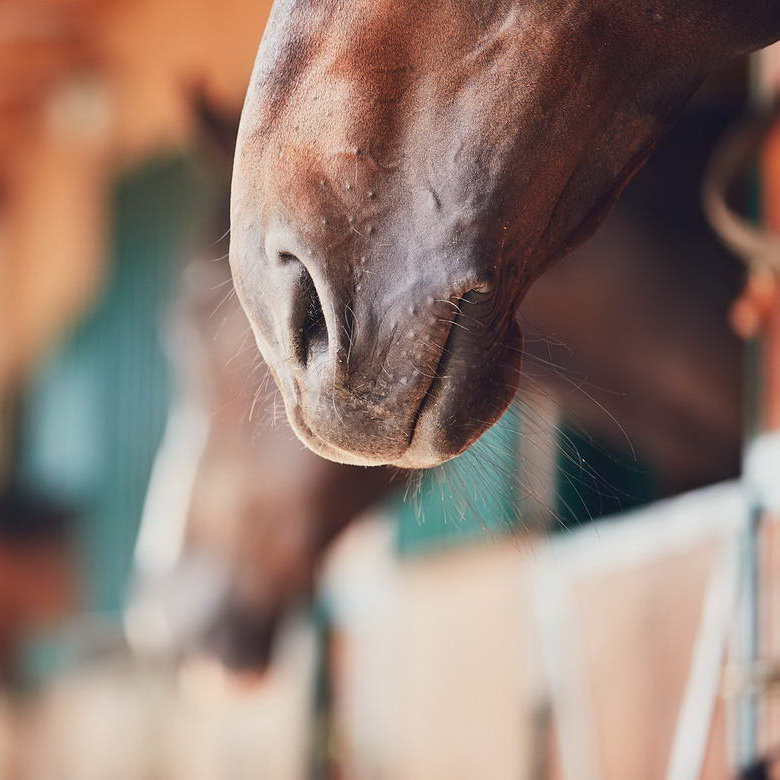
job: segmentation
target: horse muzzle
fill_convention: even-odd
[[[520,336],[509,305],[501,305],[495,295],[464,284],[417,285],[387,294],[387,285],[357,296],[351,287],[334,285],[316,268],[310,269],[291,253],[279,253],[277,282],[266,285],[263,301],[244,290],[240,292],[264,356],[277,381],[292,428],[307,447],[327,459],[354,465],[392,465],[405,468],[434,467],[460,454],[497,420],[512,398],[518,385]]]

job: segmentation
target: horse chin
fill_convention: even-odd
[[[505,369],[489,393],[480,393],[471,399],[462,392],[470,383],[465,376],[438,380],[432,384],[416,409],[411,410],[405,423],[399,418],[399,429],[408,431],[405,441],[395,452],[356,451],[335,444],[327,429],[314,430],[306,421],[304,409],[296,404],[288,408],[288,417],[295,434],[306,447],[325,459],[348,465],[363,466],[392,466],[397,468],[417,470],[435,468],[459,456],[480,438],[504,413],[514,397],[518,384],[510,378],[519,374],[511,362],[501,362]],[[350,438],[357,443],[371,438],[363,436],[361,430],[355,430]]]
[[[313,432],[306,423],[300,408],[296,408],[292,411],[288,410],[288,418],[293,431],[302,444],[317,455],[327,460],[346,465],[355,466],[382,466],[391,463],[388,459],[350,451],[337,446],[329,442],[319,435]]]
[[[291,427],[300,441],[309,449],[319,456],[331,461],[347,465],[368,467],[391,466],[403,469],[416,470],[435,468],[459,456],[467,449],[491,426],[492,422],[480,425],[461,441],[454,443],[450,437],[445,436],[446,427],[436,410],[428,409],[420,416],[409,435],[410,444],[399,456],[378,455],[348,451],[327,441],[321,436],[314,433],[301,419],[300,415],[290,416]],[[356,433],[356,442],[361,439]]]
[[[436,413],[427,413],[425,418],[421,418],[414,430],[411,443],[403,455],[391,464],[395,467],[416,470],[435,468],[459,456],[475,442],[489,426],[485,426],[474,432],[464,442],[453,448],[443,448],[439,442],[440,436],[431,435],[429,431],[440,431],[443,427]]]

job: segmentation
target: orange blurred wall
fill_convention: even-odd
[[[91,0],[3,0],[0,4],[0,302],[0,396],[34,365],[64,330],[88,307],[100,287],[110,215],[107,211],[109,187],[119,172],[158,152],[186,145],[193,129],[187,92],[199,87],[222,106],[239,110],[271,0]]]

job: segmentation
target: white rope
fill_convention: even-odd
[[[754,438],[748,447],[745,458],[744,471],[744,480],[753,500],[765,511],[775,513],[780,513],[780,430],[769,433],[764,433]]]

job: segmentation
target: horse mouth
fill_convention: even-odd
[[[400,453],[379,461],[340,447],[317,432],[308,422],[299,400],[289,418],[293,429],[300,440],[317,454],[324,458],[349,465],[370,466],[388,465],[408,469],[419,469],[437,466],[459,455],[465,447],[446,453],[438,451],[434,454],[423,455],[422,451],[427,449],[423,441],[425,434],[420,431],[423,427],[422,421],[429,415],[435,415],[436,400],[446,390],[449,378],[445,374],[449,360],[448,349],[450,330],[445,340],[445,344],[435,372],[422,395],[407,427],[406,444]]]
[[[421,449],[419,440],[422,426],[421,421],[435,404],[437,396],[444,392],[449,378],[447,372],[453,356],[452,342],[458,314],[455,314],[446,333],[440,355],[437,364],[430,381],[422,396],[413,416],[409,432],[407,448],[399,460],[392,464],[404,468],[427,468],[439,465],[459,455],[463,449],[450,453],[439,452],[433,457],[421,457],[417,451]]]
[[[487,329],[483,335],[462,327],[460,313],[452,319],[446,335],[436,368],[413,416],[406,450],[391,464],[400,468],[416,469],[433,468],[459,456],[499,419],[513,399],[519,382],[522,337],[513,316],[505,321],[505,329],[498,327],[501,337]]]
[[[483,330],[462,326],[459,314],[451,318],[446,330],[439,333],[439,353],[430,357],[435,368],[425,373],[431,378],[420,385],[420,392],[401,406],[386,406],[377,421],[344,387],[338,396],[342,401],[324,406],[311,405],[312,396],[301,386],[290,392],[283,392],[290,421],[297,436],[307,447],[324,458],[346,464],[368,466],[387,465],[405,469],[425,469],[439,466],[463,453],[499,418],[513,397],[517,385],[519,350],[508,347],[509,342],[519,343],[520,338],[512,319],[499,329],[500,337],[486,324]]]
[[[288,410],[288,418],[295,434],[302,443],[316,454],[328,460],[347,465],[358,466],[373,466],[390,465],[387,463],[369,460],[365,456],[357,454],[333,444],[317,433],[312,428],[307,422],[299,404],[291,414]]]

